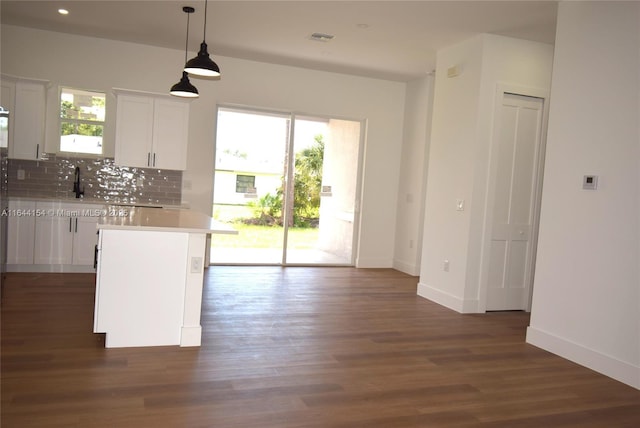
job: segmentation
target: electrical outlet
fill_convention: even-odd
[[[17,180],[25,180],[25,170],[23,169],[18,169],[17,172]]]
[[[449,272],[450,267],[450,263],[449,260],[444,260],[443,263],[443,271],[448,272]]]
[[[199,273],[202,271],[203,265],[203,261],[202,257],[192,257],[191,260],[191,265],[190,272],[193,273]]]

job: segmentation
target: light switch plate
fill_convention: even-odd
[[[190,272],[193,273],[199,273],[202,271],[203,267],[203,261],[202,257],[192,257],[191,260],[191,265]]]
[[[459,211],[464,211],[464,200],[462,199],[457,199],[456,202],[456,210]]]

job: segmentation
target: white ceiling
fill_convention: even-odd
[[[489,33],[548,43],[554,43],[557,1],[241,1],[210,1],[208,5],[206,38],[212,58],[217,55],[394,80],[405,81],[424,75],[434,69],[437,50],[480,33]],[[111,1],[90,0],[6,1],[0,1],[1,23],[179,49],[185,49],[186,15],[181,8],[187,4],[197,9],[190,17],[189,51],[194,54],[203,38],[204,0],[182,0]],[[314,31],[336,36],[331,42],[312,41],[309,37]],[[59,6],[70,10],[70,15],[63,16],[56,13]]]

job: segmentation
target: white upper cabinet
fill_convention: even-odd
[[[185,102],[162,99],[155,99],[154,110],[153,146],[154,152],[153,166],[158,168],[186,170],[186,160],[188,133],[189,111],[189,104]]]
[[[116,135],[115,162],[119,166],[140,167],[149,167],[163,169],[182,170],[186,169],[186,157],[188,136],[189,104],[184,101],[161,96],[122,92],[117,91]]]
[[[48,82],[9,77],[2,75],[2,106],[10,111],[10,128],[8,156],[11,158],[33,160],[41,159],[44,150],[46,95]]]
[[[119,95],[117,99],[115,163],[122,166],[129,166],[146,167],[150,166],[150,155],[152,151],[153,139],[153,112],[154,106],[153,99],[146,97],[123,95]]]

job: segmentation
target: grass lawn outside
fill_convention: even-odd
[[[253,210],[247,206],[224,205],[214,205],[213,218],[224,223],[228,224],[238,231],[238,235],[231,235],[217,234],[212,237],[212,248],[282,248],[284,228],[279,226],[269,226],[249,225],[242,223],[240,219],[253,217]],[[288,249],[310,249],[314,248],[318,238],[319,228],[307,228],[289,227],[288,232]]]

